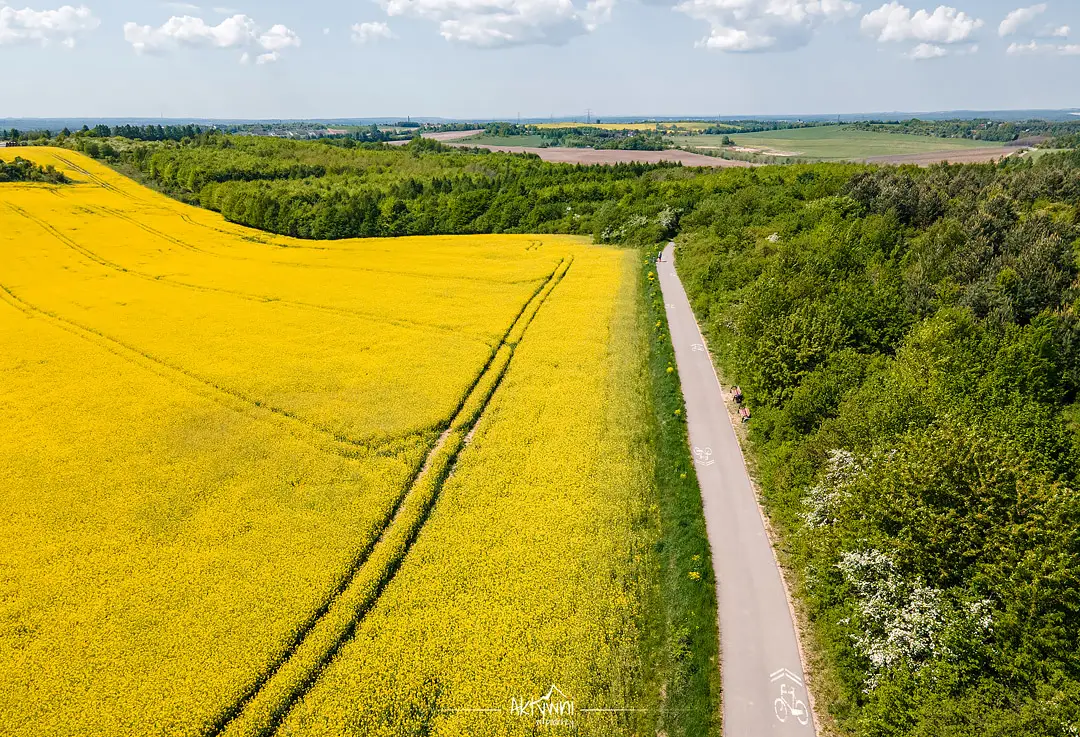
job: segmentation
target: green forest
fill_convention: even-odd
[[[753,410],[751,433],[768,508],[780,529],[817,642],[829,664],[820,697],[844,733],[869,736],[1074,735],[1080,722],[1080,453],[1080,321],[1077,286],[1080,227],[1080,158],[1071,155],[1036,166],[971,166],[859,171],[838,184],[821,165],[757,178],[725,196],[710,198],[684,217],[677,258],[696,310],[727,377],[741,384]]]
[[[912,119],[895,122],[871,121],[850,124],[852,128],[858,130],[948,138],[960,138],[1005,143],[1035,138],[1074,139],[1080,131],[1080,121],[1057,122],[1041,120],[1031,120],[1011,122],[997,121],[988,119],[931,121]],[[1062,148],[1073,148],[1062,144]]]
[[[663,150],[671,146],[659,132],[644,131],[629,129],[619,130],[585,126],[568,126],[556,128],[538,128],[530,129],[530,133],[540,135],[544,142],[543,146],[553,146],[618,150]]]
[[[221,212],[228,220],[269,231],[305,238],[331,239],[353,237],[506,232],[557,232],[593,235],[603,242],[654,243],[673,234],[677,219],[671,193],[682,190],[690,197],[697,189],[694,172],[680,167],[631,164],[608,167],[594,167],[548,164],[533,156],[518,156],[448,147],[420,137],[401,147],[343,141],[302,142],[278,139],[206,134],[185,143],[139,142],[85,138],[68,139],[72,146],[106,161],[175,197]]]
[[[1080,321],[1080,152],[983,165],[894,168],[828,164],[699,171],[671,165],[570,166],[544,163],[535,157],[453,149],[420,138],[401,148],[205,135],[187,142],[114,142],[97,154],[175,196],[221,212],[231,220],[278,233],[319,238],[449,233],[558,232],[592,235],[599,242],[653,247],[671,237],[677,240],[678,268],[726,378],[741,385],[753,414],[749,433],[767,508],[777,528],[825,670],[817,675],[818,700],[843,733],[865,737],[1064,737],[1080,730]]]

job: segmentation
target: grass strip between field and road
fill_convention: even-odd
[[[656,280],[653,250],[642,254],[643,267],[640,272],[643,324],[648,340],[649,403],[653,408],[652,418],[655,456],[655,483],[661,533],[655,547],[659,565],[658,601],[649,602],[654,635],[644,645],[655,666],[653,677],[658,683],[661,713],[656,732],[671,737],[720,737],[722,695],[715,577],[705,523],[703,503],[688,442],[685,405],[662,297]]]

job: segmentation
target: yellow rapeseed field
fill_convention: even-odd
[[[643,362],[636,311],[634,255],[559,236],[429,237],[313,242],[255,232],[157,194],[74,152],[25,147],[1,152],[57,166],[75,180],[71,185],[0,184],[0,640],[0,733],[19,735],[399,734],[416,723],[443,734],[526,734],[536,717],[512,712],[510,698],[540,698],[554,684],[581,708],[633,705],[638,698],[639,618],[651,473],[642,433]],[[621,734],[627,718],[587,711],[573,717],[581,734]]]
[[[434,512],[401,569],[347,646],[281,726],[284,735],[532,735],[540,712],[513,708],[544,697],[555,685],[566,723],[551,722],[540,731],[546,734],[631,735],[635,709],[642,706],[637,619],[651,534],[646,524],[651,480],[641,398],[644,379],[634,308],[633,259],[596,251],[580,255],[530,326],[500,388],[442,492]]]

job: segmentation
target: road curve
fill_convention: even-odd
[[[798,641],[787,595],[714,367],[684,290],[675,269],[673,244],[669,244],[657,266],[686,407],[690,446],[694,454],[717,585],[723,690],[723,721],[725,737],[813,737],[816,733],[805,685]]]

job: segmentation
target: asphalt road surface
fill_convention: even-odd
[[[675,270],[673,246],[669,244],[657,266],[686,406],[690,445],[695,458],[717,585],[723,692],[724,737],[794,736],[809,737],[816,734],[805,686],[797,637],[787,596],[715,370],[685,293]]]

